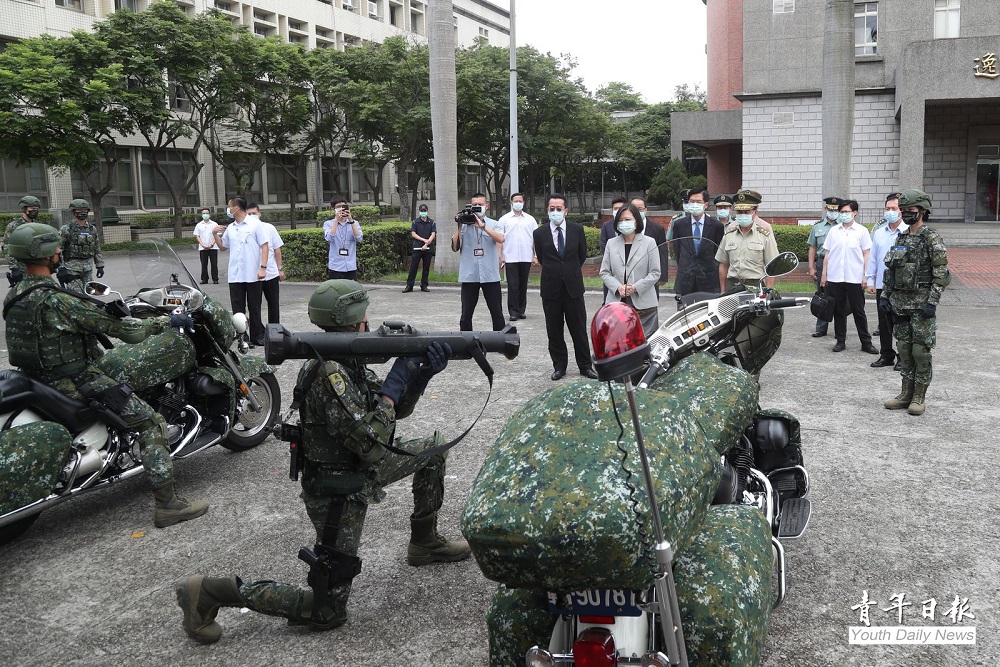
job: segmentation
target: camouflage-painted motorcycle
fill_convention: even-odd
[[[143,318],[179,312],[190,317],[186,330],[170,329],[134,345],[102,343],[107,349],[96,364],[107,374],[127,385],[166,418],[171,458],[184,459],[216,444],[237,451],[251,449],[266,439],[280,411],[280,389],[272,368],[259,356],[245,354],[247,322],[244,314],[232,314],[216,300],[199,290],[198,283],[166,242],[155,239],[146,250],[135,251],[129,256],[138,291],[128,300],[101,283],[89,283],[87,293],[95,297],[118,295],[104,307],[113,314]],[[24,532],[43,510],[66,500],[142,473],[137,436],[109,407],[95,401],[84,404],[14,369],[0,370],[0,544]],[[23,433],[30,433],[31,448],[11,447],[10,442],[24,442]]]
[[[693,295],[640,346],[636,311],[607,305],[595,316],[591,332],[599,366],[602,346],[616,351],[608,363],[640,355],[639,366],[626,364],[602,377],[623,380],[600,385],[584,381],[564,384],[533,399],[509,420],[474,482],[462,518],[462,530],[485,577],[501,583],[488,612],[491,667],[574,665],[755,665],[761,663],[768,616],[785,596],[783,539],[801,536],[809,519],[809,479],[803,464],[798,421],[785,411],[760,409],[756,376],[778,348],[782,321],[778,309],[803,305],[808,300],[779,298],[760,281],[722,294]],[[767,265],[768,277],[794,271],[798,259],[786,252]],[[608,333],[608,323],[627,310],[636,318],[618,339]],[[634,435],[638,457],[625,444]],[[632,392],[631,382],[640,378],[640,390]],[[632,412],[632,424],[619,413]]]

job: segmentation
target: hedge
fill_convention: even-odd
[[[141,241],[127,241],[114,243],[102,244],[101,247],[102,252],[115,251],[123,251],[153,249],[152,243]],[[169,246],[176,247],[195,246],[194,237],[171,238],[164,238]]]
[[[22,219],[22,213],[0,213],[0,227],[5,228],[11,222],[15,220]],[[57,226],[53,214],[48,212],[42,212],[40,211],[35,222],[43,223],[52,226]]]
[[[378,223],[381,221],[381,213],[379,208],[374,206],[352,206],[350,210],[352,218],[366,225]],[[333,211],[328,208],[318,210],[315,217],[321,224],[334,216]]]
[[[386,274],[402,270],[406,267],[412,250],[412,238],[410,234],[410,222],[385,222],[364,226],[364,239],[357,246],[358,277],[362,280],[373,280]],[[283,267],[289,280],[321,281],[326,279],[330,244],[325,239],[322,228],[280,231],[280,235],[285,244],[282,249]],[[354,207],[352,214],[359,208],[376,208],[372,207]]]

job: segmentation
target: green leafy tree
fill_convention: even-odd
[[[681,191],[688,187],[689,177],[683,164],[680,160],[669,160],[654,178],[649,188],[648,197],[651,203],[659,205],[666,204],[675,209],[679,209],[681,201]]]
[[[647,105],[639,92],[635,91],[631,85],[623,82],[613,81],[599,88],[596,92],[595,97],[605,111],[627,111],[645,109]]]

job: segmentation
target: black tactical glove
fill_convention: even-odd
[[[174,312],[170,314],[170,325],[172,328],[176,328],[188,331],[194,331],[194,323],[190,315],[183,313]]]
[[[926,303],[928,304],[924,304],[919,313],[920,319],[928,319],[936,317],[936,304]]]
[[[883,295],[878,301],[877,307],[879,311],[883,313],[888,314],[892,312],[891,304],[888,298]]]
[[[58,267],[56,272],[57,278],[60,283],[65,283],[73,279],[73,275],[64,264]]]
[[[447,367],[448,361],[453,353],[451,347],[446,343],[443,345],[435,341],[426,351],[427,359],[420,367],[419,376],[421,380],[428,380],[435,375],[443,371]]]
[[[96,271],[96,278],[100,279],[104,277],[105,270],[104,267],[98,267]]]

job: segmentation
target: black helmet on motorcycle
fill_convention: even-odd
[[[368,296],[362,285],[355,281],[343,279],[327,280],[319,286],[310,298],[308,305],[308,314],[311,322],[324,329],[355,325],[363,320],[369,303]]]
[[[17,227],[11,234],[7,242],[7,246],[10,256],[25,261],[44,259],[53,256],[61,244],[61,236],[55,228],[42,223],[28,222]]]

